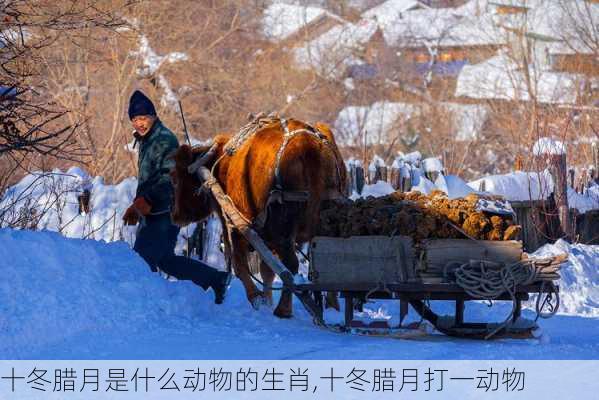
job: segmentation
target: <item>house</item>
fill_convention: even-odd
[[[495,57],[478,64],[466,66],[462,69],[457,81],[455,96],[480,100],[527,101],[535,100],[540,103],[559,105],[575,105],[581,94],[581,84],[586,81],[585,75],[558,72],[536,68],[531,65],[524,67],[518,63],[505,51],[499,51]],[[529,68],[528,72],[523,68]]]
[[[513,43],[519,43],[526,48],[528,59],[532,57],[531,51],[535,53],[534,58],[535,62],[541,64],[547,69],[563,72],[581,73],[592,75],[599,75],[599,64],[597,60],[599,49],[596,25],[599,18],[599,4],[581,0],[573,0],[566,2],[542,2],[539,0],[526,2],[526,11],[517,15],[505,15],[497,21],[507,31],[511,32],[514,37]],[[531,7],[536,3],[537,7]]]
[[[336,77],[349,76],[356,79],[369,79],[379,74],[379,66],[390,64],[385,56],[387,52],[387,44],[386,31],[392,26],[401,21],[402,15],[407,12],[429,8],[417,0],[388,0],[365,11],[357,21],[336,24],[325,32],[297,48],[295,52],[296,60],[301,64],[314,67],[322,75],[326,77]]]
[[[294,47],[314,39],[333,27],[337,25],[345,22],[342,18],[320,7],[280,3],[274,3],[265,9],[262,21],[262,33],[269,40],[288,47]]]

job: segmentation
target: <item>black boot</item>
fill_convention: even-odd
[[[224,301],[225,295],[232,278],[232,274],[228,272],[223,272],[222,274],[223,276],[220,281],[216,284],[212,285],[212,288],[215,294],[215,298],[214,300],[215,304],[222,304]]]

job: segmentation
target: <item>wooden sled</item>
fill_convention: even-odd
[[[291,290],[312,317],[315,324],[337,332],[350,332],[356,328],[354,321],[354,304],[356,300],[364,302],[370,299],[398,299],[400,303],[400,327],[390,327],[388,333],[400,328],[410,306],[425,320],[430,322],[439,332],[451,336],[475,339],[511,337],[516,338],[530,338],[537,326],[534,321],[525,320],[521,317],[522,301],[528,300],[531,293],[542,295],[558,295],[559,289],[549,281],[517,287],[512,295],[502,294],[493,300],[512,301],[513,311],[508,320],[491,323],[474,323],[464,321],[465,302],[482,298],[470,295],[460,285],[449,283],[431,281],[430,276],[423,280],[422,276],[439,272],[439,249],[447,245],[448,241],[432,243],[429,247],[432,268],[427,272],[427,257],[417,258],[410,238],[390,238],[388,243],[373,237],[362,237],[361,241],[367,244],[365,253],[351,254],[357,247],[353,244],[344,243],[341,250],[333,247],[329,258],[322,259],[323,252],[312,252],[311,264],[329,267],[319,269],[317,282],[296,284],[293,275],[270,250],[249,223],[240,213],[207,168],[200,166],[198,173],[204,184],[211,191],[222,210],[226,222],[244,236],[264,261],[282,281],[284,288]],[[480,243],[470,249],[479,257],[488,257],[504,263],[521,254],[521,243]],[[343,326],[328,326],[323,319],[324,309],[323,292],[340,292],[345,301],[345,321]],[[455,301],[455,314],[450,316],[439,316],[426,303],[435,300]],[[464,251],[464,240],[459,240],[456,244],[462,250],[453,252],[455,257],[472,257],[470,253]],[[362,326],[362,332],[384,332],[386,328]],[[377,269],[375,274],[361,268],[375,265]],[[331,243],[339,244],[343,239],[329,238]],[[326,242],[328,238],[318,238],[314,243]],[[376,280],[369,282],[367,276],[377,276]],[[385,245],[384,255],[378,254]],[[342,266],[344,258],[348,263]]]

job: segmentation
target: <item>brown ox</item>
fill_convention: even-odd
[[[200,155],[207,168],[213,168],[214,176],[238,209],[248,220],[253,221],[264,211],[270,194],[274,187],[274,173],[277,154],[284,140],[284,130],[279,122],[263,127],[240,146],[232,156],[224,152],[223,148],[230,138],[229,134],[215,136],[213,146],[191,148],[185,145],[181,146],[175,154],[176,167],[171,174],[175,188],[175,202],[172,214],[173,221],[179,225],[183,225],[206,218],[213,211],[220,212],[211,195],[197,190],[201,185],[200,179],[188,173],[188,168]],[[306,201],[269,202],[264,224],[258,231],[267,244],[294,275],[298,272],[298,262],[294,244],[308,242],[314,235],[315,228],[319,222],[319,213],[322,202],[342,196],[346,182],[346,172],[331,130],[325,124],[316,124],[316,130],[326,138],[326,141],[307,133],[299,133],[291,137],[280,158],[279,169],[280,182],[284,192],[303,192],[309,194]],[[272,302],[271,286],[275,275],[263,262],[260,269],[266,292],[260,292],[252,281],[248,264],[249,245],[241,235],[233,231],[231,242],[233,250],[232,259],[237,277],[243,282],[249,302],[257,309],[261,303]],[[292,316],[292,300],[290,291],[283,291],[278,305],[274,311],[275,315],[283,318]],[[308,125],[296,120],[288,120],[288,130],[311,129]]]

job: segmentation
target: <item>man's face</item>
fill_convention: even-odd
[[[155,122],[156,118],[155,116],[147,115],[142,115],[140,116],[136,116],[131,120],[133,127],[138,134],[143,137],[149,132],[152,127],[153,123]]]

